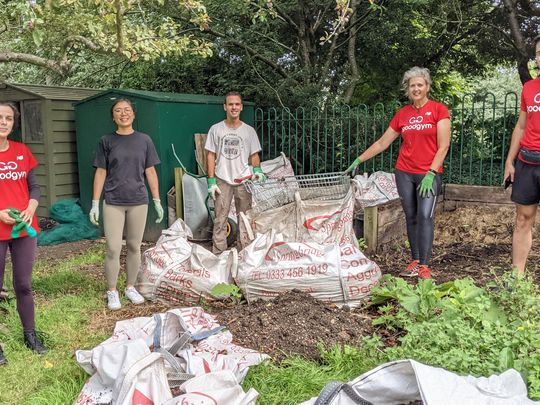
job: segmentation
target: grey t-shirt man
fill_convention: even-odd
[[[252,174],[249,167],[249,157],[255,153],[260,152],[262,148],[254,128],[244,122],[237,128],[230,128],[226,126],[225,121],[222,121],[213,125],[208,132],[205,149],[216,154],[216,163],[215,176],[232,185],[239,185],[233,180],[248,176]]]
[[[145,183],[145,170],[160,163],[155,147],[150,137],[146,134],[136,131],[129,135],[120,135],[113,133],[103,136],[100,140],[97,148],[93,166],[97,168],[104,168],[107,172],[104,187],[104,197],[107,204],[116,205],[135,205],[148,204],[148,193]]]

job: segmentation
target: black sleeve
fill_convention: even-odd
[[[40,197],[40,187],[37,181],[36,175],[35,174],[34,169],[33,169],[28,172],[27,182],[29,191],[30,199],[33,199],[39,201]]]

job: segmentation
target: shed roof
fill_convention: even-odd
[[[100,97],[107,95],[109,93],[123,95],[127,97],[131,97],[147,99],[160,102],[183,103],[214,104],[223,104],[223,96],[217,96],[194,94],[177,93],[127,89],[111,89],[89,96],[88,98],[75,104],[79,104]],[[244,104],[251,105],[254,103],[244,101]]]
[[[103,90],[96,89],[72,87],[23,84],[3,82],[0,84],[0,88],[10,87],[24,92],[32,94],[40,98],[52,100],[78,101],[91,96]]]

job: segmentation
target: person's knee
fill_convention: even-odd
[[[516,217],[516,230],[521,231],[527,231],[531,230],[534,224],[535,216],[527,212],[517,212]]]
[[[31,283],[27,282],[29,283],[23,283],[15,284],[14,287],[14,291],[16,296],[19,297],[25,296],[32,295],[32,290]]]
[[[108,260],[117,260],[120,258],[121,250],[121,246],[117,248],[116,247],[112,248],[110,246],[107,250],[106,257]]]
[[[126,243],[127,251],[130,253],[140,253],[141,242],[137,241],[127,241]]]

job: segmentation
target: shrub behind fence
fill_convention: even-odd
[[[256,126],[263,148],[263,159],[273,158],[283,151],[290,158],[296,173],[303,174],[332,172],[345,170],[350,163],[385,131],[392,117],[401,106],[399,102],[392,102],[386,105],[379,103],[371,107],[362,105],[352,107],[347,105],[331,106],[324,109],[299,107],[293,111],[287,108],[256,109]],[[444,181],[448,183],[483,185],[501,185],[504,165],[512,131],[519,112],[519,96],[515,93],[507,93],[503,100],[496,100],[492,93],[482,96],[467,94],[460,98],[452,98],[440,100],[450,108],[452,119],[451,147],[445,160]],[[361,166],[361,171],[370,173],[378,170],[393,171],[400,145],[399,139],[385,151]]]

